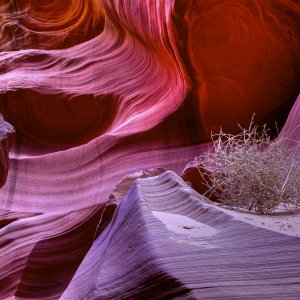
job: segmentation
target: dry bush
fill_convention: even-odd
[[[210,152],[196,158],[199,171],[207,188],[206,194],[208,198],[215,199],[219,202],[232,208],[239,208],[253,210],[258,213],[263,214],[271,213],[278,208],[282,207],[289,210],[300,206],[300,181],[299,177],[300,163],[299,151],[286,145],[287,138],[278,138],[272,142],[265,126],[259,131],[257,126],[253,126],[253,119],[248,129],[243,129],[242,133],[235,135],[223,133],[222,130],[218,134],[212,135],[213,146]]]

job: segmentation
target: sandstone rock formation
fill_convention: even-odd
[[[9,164],[9,159],[8,154],[13,141],[13,137],[15,132],[13,126],[6,122],[3,118],[1,114],[0,115],[0,188],[5,184],[8,172]]]
[[[158,234],[157,239],[170,233],[151,211],[174,213],[166,208],[147,208],[140,195],[128,195],[113,219],[115,205],[107,205],[110,196],[122,178],[139,170],[162,168],[180,174],[187,164],[206,149],[211,131],[223,126],[227,131],[236,132],[237,123],[248,124],[254,112],[259,124],[277,122],[281,131],[291,109],[292,123],[287,122],[282,132],[290,132],[299,122],[299,103],[296,99],[300,91],[300,4],[297,0],[256,1],[232,0],[225,1],[205,0],[190,1],[180,0],[67,0],[62,1],[4,0],[0,4],[0,113],[16,130],[16,140],[8,153],[11,134],[1,145],[2,156],[1,185],[5,180],[8,162],[10,167],[5,185],[0,189],[0,299],[59,299],[65,291],[64,298],[76,299],[75,292],[92,294],[94,289],[105,298],[119,290],[109,292],[98,289],[97,281],[109,284],[115,270],[134,277],[124,285],[123,296],[140,295],[131,288],[137,285],[144,291],[167,279],[172,295],[191,295],[192,279],[169,266],[173,262],[160,261],[172,253],[184,260],[174,245],[182,252],[185,245],[172,240],[145,242],[150,248],[148,254],[142,249],[132,257],[124,250],[118,258],[129,258],[128,270],[136,269],[147,277],[127,274],[123,263],[107,266],[111,262],[100,256],[107,246],[98,241],[109,243],[115,238],[104,230],[113,217],[110,231],[119,229],[138,246],[148,235]],[[222,247],[234,251],[229,235],[238,238],[246,236],[245,244],[251,250],[239,249],[258,265],[259,258],[254,257],[256,245],[262,246],[257,255],[270,255],[268,262],[271,269],[271,245],[286,242],[291,252],[298,248],[297,240],[271,233],[237,222],[211,208],[208,212],[209,222],[218,222],[219,216],[229,227],[220,235]],[[161,188],[165,189],[166,197],[177,190],[168,183],[190,190],[174,174],[163,184],[157,178],[137,182],[157,182],[158,186],[152,186],[155,199],[162,196]],[[290,296],[296,291],[290,276],[298,277],[298,270],[287,261],[288,271],[278,263],[278,271],[284,275],[282,281],[270,279],[277,293],[290,282]],[[216,256],[217,252],[208,255],[205,251],[203,258],[212,260],[211,273],[207,273],[207,280],[216,277],[216,283],[221,286],[223,270],[228,270]],[[136,265],[145,253],[149,256],[150,274]],[[204,273],[195,274],[197,268],[204,267],[197,258],[193,273],[198,290],[201,275],[206,284]],[[238,269],[240,278],[232,277],[240,285],[246,284],[242,278],[252,279],[251,274]],[[253,283],[254,289],[241,290],[242,296],[253,291],[261,296],[262,290]],[[133,178],[128,178],[128,183],[116,197],[119,204]],[[145,227],[133,231],[137,219],[150,226],[151,232]],[[186,199],[178,190],[174,195],[174,203]],[[86,266],[91,254],[104,262],[91,262],[91,266]],[[200,214],[192,219],[206,224],[206,217]],[[122,218],[132,225],[120,226],[120,212],[125,214]],[[276,249],[277,262],[288,260]],[[212,271],[214,262],[221,264],[218,275]],[[92,275],[89,269],[100,265],[105,267]],[[193,246],[187,245],[188,257],[194,257]],[[231,286],[227,291],[232,296],[239,288]],[[266,239],[266,249],[254,233]],[[163,248],[160,254],[153,250],[160,242]],[[91,250],[72,281],[73,276],[89,250]],[[89,280],[90,288],[81,288],[85,279]],[[229,264],[238,266],[242,259],[235,261],[229,260]],[[269,288],[266,295],[274,299],[275,295]],[[108,270],[106,279],[100,276]],[[264,269],[262,274],[271,275]],[[147,217],[141,215],[143,210]]]
[[[299,281],[300,269],[295,263],[300,257],[300,241],[298,237],[282,234],[242,222],[209,202],[183,182],[181,178],[172,172],[166,172],[157,177],[138,179],[118,208],[111,223],[95,242],[87,254],[61,299],[180,299],[233,299],[237,298],[258,299],[296,299],[300,291]]]

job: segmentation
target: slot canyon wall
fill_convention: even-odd
[[[112,217],[117,203],[106,204],[115,186],[126,175],[140,170],[163,168],[180,174],[188,163],[207,149],[211,131],[219,130],[220,126],[227,132],[239,132],[238,124],[247,127],[254,113],[257,125],[266,123],[274,130],[276,121],[279,131],[284,126],[285,133],[292,131],[300,119],[299,111],[300,73],[300,1],[296,0],[188,0],[68,0],[64,1],[4,0],[0,2],[0,113],[14,128],[0,120],[1,159],[0,220],[0,299],[58,299],[65,291],[86,254]]]

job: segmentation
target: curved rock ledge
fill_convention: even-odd
[[[168,171],[157,177],[138,179],[115,212],[112,222],[94,243],[61,299],[164,299],[168,298],[185,299],[296,299],[300,292],[300,271],[298,264],[300,257],[300,238],[282,234],[243,222],[235,218],[213,204],[207,201],[185,183],[175,173]]]

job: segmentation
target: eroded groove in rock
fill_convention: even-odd
[[[3,222],[8,221],[5,227],[0,228],[0,244],[1,252],[0,263],[1,267],[0,282],[0,299],[8,299],[14,295],[22,299],[58,299],[72,278],[78,266],[95,239],[112,218],[113,209],[107,208],[104,212],[104,207],[101,206],[63,214],[56,213],[52,214],[40,214],[2,213],[0,216]],[[100,216],[102,222],[99,224]]]

